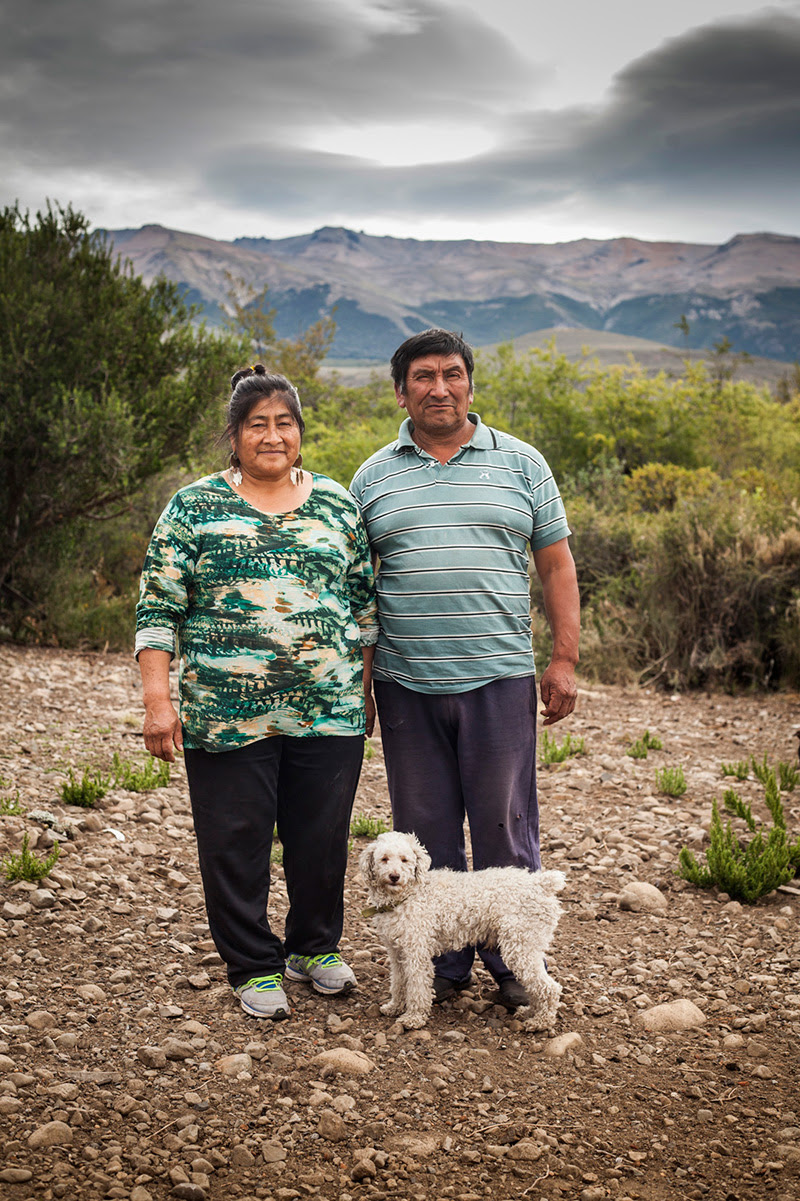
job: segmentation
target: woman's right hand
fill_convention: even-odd
[[[179,717],[171,701],[165,700],[146,705],[143,729],[143,736],[146,748],[153,756],[170,763],[176,762],[173,748],[183,750],[182,729]]]

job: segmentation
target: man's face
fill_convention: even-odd
[[[460,354],[446,355],[433,354],[412,360],[407,373],[404,390],[395,389],[398,404],[407,410],[416,430],[433,437],[455,435],[465,427],[473,395],[466,367]]]

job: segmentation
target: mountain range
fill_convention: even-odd
[[[610,331],[684,348],[704,348],[727,338],[735,350],[786,361],[800,358],[800,238],[768,233],[738,235],[721,245],[645,241],[629,238],[544,244],[479,241],[426,241],[375,236],[338,227],[324,227],[310,234],[280,239],[244,237],[228,242],[148,224],[139,229],[105,231],[116,249],[148,283],[160,273],[179,284],[211,324],[222,322],[231,276],[259,290],[266,285],[278,335],[294,338],[323,314],[333,310],[337,328],[331,354],[333,358],[385,361],[404,337],[435,324],[458,330],[475,346],[513,339],[546,327]]]

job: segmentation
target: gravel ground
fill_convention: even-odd
[[[494,1004],[491,981],[479,970],[472,990],[436,1009],[426,1030],[404,1034],[378,1012],[388,990],[385,957],[361,911],[365,895],[351,857],[343,951],[358,973],[359,989],[347,999],[324,999],[300,984],[289,985],[292,1020],[274,1025],[246,1018],[231,995],[205,921],[185,779],[179,765],[168,786],[142,793],[112,790],[91,811],[61,804],[60,787],[68,768],[109,767],[113,754],[142,763],[137,669],[128,656],[1,648],[0,797],[18,798],[23,813],[0,816],[0,856],[19,851],[24,832],[42,857],[54,835],[37,810],[77,824],[50,876],[36,885],[0,881],[0,1196],[25,1201],[59,1198],[207,1199],[380,1198],[404,1199],[627,1198],[792,1199],[800,1195],[800,939],[800,880],[748,907],[686,885],[673,875],[680,846],[703,847],[713,799],[728,786],[719,764],[749,758],[794,759],[798,696],[676,695],[598,686],[584,687],[569,731],[585,739],[586,754],[540,771],[544,863],[568,871],[563,916],[548,967],[565,988],[556,1028],[544,1036],[525,1033],[519,1020]],[[389,808],[378,738],[364,769],[355,812],[389,821]],[[655,768],[682,765],[689,790],[677,801],[657,792]],[[624,749],[648,728],[664,747],[637,762]],[[286,904],[282,872],[276,865],[270,911],[279,929]],[[800,830],[800,788],[783,796],[790,830]],[[751,779],[737,787],[763,816],[762,789]]]

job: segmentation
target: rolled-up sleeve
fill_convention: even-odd
[[[150,541],[142,572],[136,615],[135,655],[145,648],[164,650],[175,656],[178,631],[187,613],[191,594],[191,582],[197,554],[194,532],[179,496],[174,496],[157,522]]]

